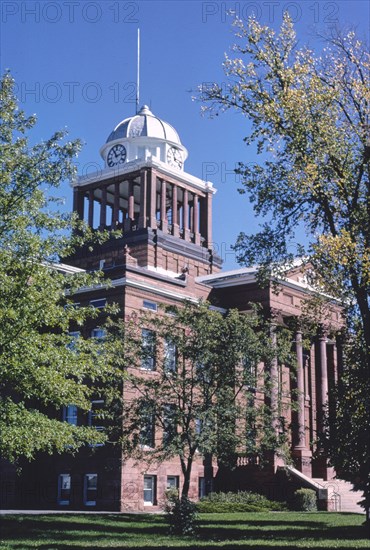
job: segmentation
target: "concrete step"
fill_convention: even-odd
[[[328,489],[328,497],[331,502],[331,508],[336,511],[360,513],[364,513],[364,509],[357,503],[363,499],[363,495],[361,491],[354,491],[351,483],[341,479],[325,480],[319,478],[315,478],[312,480]]]

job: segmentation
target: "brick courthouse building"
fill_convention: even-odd
[[[110,240],[92,251],[83,248],[69,261],[72,269],[102,269],[111,281],[110,287],[83,289],[75,298],[82,305],[91,304],[99,308],[112,301],[120,305],[123,317],[145,309],[155,311],[160,303],[179,304],[185,299],[208,299],[223,308],[235,308],[246,311],[250,302],[258,302],[281,323],[300,314],[302,301],[310,290],[298,268],[290,273],[286,280],[281,281],[279,294],[273,293],[272,288],[259,289],[254,268],[244,268],[226,272],[221,272],[221,259],[212,252],[212,203],[215,191],[212,184],[183,171],[187,153],[174,127],[153,115],[145,105],[138,114],[122,121],[112,132],[100,152],[105,164],[103,171],[78,179],[73,185],[74,211],[93,228],[118,228],[123,230],[122,238]],[[24,507],[88,510],[156,510],[166,488],[179,485],[182,476],[178,457],[156,465],[137,464],[132,460],[122,460],[119,450],[108,445],[97,448],[84,448],[74,457],[66,455],[41,458],[26,468],[14,497],[11,490],[7,507],[17,504]],[[302,332],[297,332],[293,337],[297,357],[296,378],[293,389],[298,389],[298,412],[290,412],[284,423],[291,428],[291,450],[295,465],[288,481],[279,470],[279,462],[272,457],[270,467],[260,471],[253,460],[241,456],[232,481],[233,488],[257,488],[276,498],[287,494],[287,485],[313,487],[327,506],[345,509],[344,483],[333,479],[333,475],[324,458],[313,458],[313,442],[322,428],[322,412],[340,370],[340,349],[334,336],[322,330],[312,341],[310,349],[304,349]],[[190,497],[196,499],[205,492],[203,459],[199,456],[193,468]],[[332,301],[328,324],[334,327],[340,326],[340,306]],[[63,411],[64,421],[79,423],[79,413],[72,404]],[[276,366],[275,378],[291,384],[288,367]],[[103,403],[93,402],[88,422],[98,428],[93,409],[100,408]],[[93,329],[89,336],[99,336],[99,329]]]

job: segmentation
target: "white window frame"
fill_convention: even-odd
[[[148,309],[156,312],[158,309],[158,304],[149,300],[143,300],[143,307],[144,309]]]
[[[91,330],[91,338],[93,338],[101,340],[105,338],[106,338],[106,330],[100,327],[95,327],[95,328]]]
[[[64,307],[64,309],[73,308],[75,309],[80,307],[81,305],[81,303],[79,302],[73,302],[66,304]]]
[[[155,415],[154,411],[147,411],[149,412],[144,411],[142,415],[141,422],[140,433],[139,435],[141,448],[146,449],[151,449],[155,447],[155,438],[156,432],[155,419]],[[150,433],[150,438],[145,437]]]
[[[179,476],[177,475],[167,475],[166,486],[167,490],[172,489],[179,489]],[[170,482],[171,479],[172,481],[173,479],[174,483]]]
[[[88,486],[88,480],[89,476],[95,476],[96,478],[96,488],[95,490],[97,494],[98,480],[98,474],[94,473],[88,473],[84,475],[84,496],[83,494],[84,500],[84,505],[87,506],[95,506],[96,504],[96,498],[93,500],[87,500],[87,494],[89,489]]]
[[[171,442],[171,440],[175,437],[177,433],[176,414],[176,404],[172,403],[168,403],[163,406],[162,414],[163,416],[163,434],[162,438],[163,444],[167,444]]]
[[[57,499],[58,505],[66,506],[70,505],[70,501],[72,484],[71,475],[68,473],[62,473],[58,475],[58,494]],[[63,480],[66,478],[70,479],[69,480],[69,487],[66,488],[69,489],[69,499],[62,499],[62,490],[66,490],[65,489],[62,485],[63,485]]]
[[[87,422],[88,426],[95,429],[97,431],[102,431],[104,430],[104,426],[94,425],[94,421],[95,415],[93,409],[93,405],[104,405],[104,400],[93,400],[90,402],[91,406],[91,407],[88,413],[88,417]],[[95,443],[88,446],[93,447],[103,446],[105,444],[103,443]],[[101,408],[103,407],[98,407]]]
[[[156,332],[150,329],[144,328],[142,330],[142,349],[143,355],[141,359],[141,368],[146,371],[151,372],[156,370]],[[150,354],[145,358],[145,354],[149,350]],[[148,339],[150,334],[150,340]]]
[[[152,506],[156,504],[157,481],[157,476],[155,475],[144,475],[143,495],[144,503],[145,506]],[[146,491],[150,491],[151,492],[151,496],[149,500],[146,500]],[[147,488],[146,487],[146,481],[150,481],[151,483],[151,487]]]
[[[63,406],[63,408],[62,417],[63,421],[67,422],[68,424],[77,426],[78,424],[78,410],[76,405],[70,404],[71,405]],[[70,410],[68,409],[72,409],[73,413],[71,414]],[[72,419],[76,421],[71,421]]]
[[[107,304],[107,300],[105,296],[104,298],[99,298],[91,300],[90,299],[89,305],[97,309],[103,309],[105,308]],[[104,304],[97,305],[98,303],[103,302],[104,300]]]
[[[68,334],[71,339],[69,343],[67,344],[67,348],[71,351],[76,351],[76,344],[77,340],[81,337],[81,335],[80,331],[70,331]]]
[[[164,368],[164,372],[174,374],[177,372],[177,348],[175,343],[171,339],[167,338],[164,341],[164,362],[163,364]]]
[[[94,419],[95,415],[93,409],[93,405],[104,405],[104,400],[100,399],[96,399],[98,400],[91,400],[90,405],[91,403],[91,407],[88,413],[88,426],[94,428],[98,431],[101,431],[105,428],[102,426],[98,426],[94,425]]]

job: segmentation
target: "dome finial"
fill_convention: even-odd
[[[147,105],[143,105],[140,109],[139,113],[137,114],[142,115],[153,115],[153,114]]]

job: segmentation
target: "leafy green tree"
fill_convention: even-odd
[[[38,452],[73,452],[83,444],[101,441],[105,436],[88,427],[76,426],[62,421],[62,408],[72,404],[84,411],[89,411],[91,398],[112,374],[111,366],[102,358],[97,340],[80,338],[75,342],[75,337],[70,335],[71,325],[76,332],[86,321],[98,316],[94,308],[76,308],[72,306],[72,293],[81,287],[96,284],[100,279],[98,275],[88,275],[83,272],[65,273],[58,262],[82,243],[82,232],[70,231],[78,226],[74,219],[59,212],[53,194],[63,180],[70,179],[75,173],[73,160],[80,148],[80,141],[64,142],[64,132],[57,132],[47,141],[30,146],[28,136],[36,121],[35,116],[27,117],[18,107],[12,77],[7,72],[0,81],[0,155],[1,161],[0,214],[0,455],[14,463],[20,458],[33,459]],[[86,239],[93,236],[85,234]]]
[[[235,247],[242,264],[261,264],[261,276],[284,270],[296,255],[304,256],[312,267],[310,274],[311,284],[341,299],[346,306],[348,330],[356,333],[356,346],[360,353],[362,367],[356,362],[352,364],[353,353],[346,353],[345,360],[348,369],[356,369],[356,377],[367,389],[370,378],[370,150],[369,117],[370,91],[370,59],[368,48],[350,31],[346,36],[335,30],[325,37],[326,44],[322,53],[316,54],[307,47],[299,47],[291,18],[286,13],[279,33],[250,17],[247,25],[236,19],[238,43],[233,47],[233,56],[227,56],[224,65],[228,86],[215,85],[201,90],[201,99],[205,101],[205,110],[214,113],[234,108],[247,118],[250,124],[250,131],[244,141],[249,145],[255,142],[262,161],[253,165],[241,162],[238,171],[242,177],[242,193],[248,193],[257,215],[265,216],[266,221],[257,234],[251,236],[241,233]],[[343,446],[339,438],[337,451],[331,455],[342,475],[353,478],[345,464],[351,463],[351,454],[357,453],[358,474],[365,485],[369,485],[370,443],[369,427],[365,421],[363,435],[351,431],[351,423],[341,425],[347,437],[353,441],[353,447]],[[293,252],[293,245],[297,240],[297,229],[305,231],[307,245],[302,244]],[[348,391],[340,406],[349,411],[353,405],[353,395]],[[370,409],[366,391],[360,391],[359,397],[369,419]],[[345,461],[341,454],[349,453]],[[350,333],[348,342],[354,341]]]
[[[282,443],[281,434],[274,432],[271,410],[264,404],[271,392],[263,362],[268,364],[276,352],[270,341],[270,336],[259,316],[251,311],[249,315],[233,309],[224,314],[210,307],[207,302],[196,304],[186,302],[178,307],[168,306],[159,314],[144,314],[135,321],[136,333],[129,336],[143,342],[141,354],[126,372],[123,422],[125,451],[128,456],[160,462],[169,458],[178,457],[183,475],[181,498],[188,499],[191,474],[194,461],[199,454],[204,457],[206,483],[212,479],[212,456],[216,456],[219,464],[233,468],[238,454],[254,453],[276,450]],[[252,427],[255,431],[253,444],[249,440]],[[255,402],[256,393],[260,394],[261,404]]]
[[[362,505],[365,509],[367,516],[367,523],[370,528],[369,512],[370,508],[370,466],[369,445],[370,423],[369,410],[370,382],[364,369],[366,362],[363,343],[360,337],[353,335],[351,339],[345,343],[345,352],[350,368],[346,369],[339,380],[333,396],[333,410],[326,420],[326,435],[323,439],[322,443],[336,469],[338,475],[352,482],[356,490],[362,490],[364,494]]]

